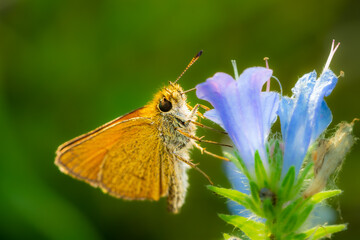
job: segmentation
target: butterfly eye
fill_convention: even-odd
[[[164,97],[164,99],[160,101],[159,105],[159,109],[163,112],[167,112],[171,110],[172,108],[172,103],[166,99]]]

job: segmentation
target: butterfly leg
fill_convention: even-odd
[[[200,104],[197,104],[206,111],[209,111],[210,109],[210,108],[204,105]]]
[[[179,129],[177,129],[178,132],[183,135],[191,139],[201,142],[214,144],[222,146],[230,147],[230,148],[234,147],[232,145],[224,144],[208,140],[201,139],[205,136],[201,137],[199,137],[191,135],[190,134],[183,131]]]
[[[193,145],[202,152],[200,153],[203,154],[203,153],[207,154],[216,158],[218,158],[222,160],[229,161],[229,159],[215,154],[210,152],[205,149],[207,148],[202,148],[200,145],[193,141]]]
[[[200,104],[195,104],[197,105],[206,111],[212,110],[210,108],[204,105]],[[192,110],[194,108],[190,106],[188,102],[187,106],[191,109],[189,110]]]
[[[173,153],[177,159],[183,162],[193,168],[199,172],[206,178],[207,178],[207,179],[212,186],[213,184],[213,183],[210,178],[207,174],[197,167],[198,164],[195,164],[190,161],[185,159],[180,156]]]
[[[209,110],[210,110],[209,108],[201,104],[197,104],[193,107],[191,107],[188,103],[187,105],[191,111],[191,113],[189,119],[185,123],[185,125],[188,125],[189,123],[193,123],[193,124],[198,126],[204,128],[218,132],[223,134],[227,134],[226,132],[218,130],[200,123],[192,120],[191,119],[193,119],[193,116],[198,115],[202,118],[206,118],[198,111],[199,107],[200,107],[208,111]]]
[[[188,104],[190,103],[187,103],[187,107],[191,110],[191,120],[193,116],[196,115],[197,115],[202,118],[206,118],[198,111],[198,109],[200,106],[200,104],[197,104],[193,107]],[[195,108],[195,112],[194,110]]]
[[[204,118],[204,116],[199,112],[198,111],[200,106],[198,105],[200,104],[196,104],[193,108],[189,105],[187,106],[190,108],[191,112],[189,118],[190,119],[194,119],[192,118],[196,115],[198,115],[202,118]]]
[[[225,134],[227,135],[228,133],[224,131],[219,130],[205,125],[195,121],[189,120],[185,123],[193,123],[193,124],[198,126],[204,128],[220,133]]]
[[[193,107],[191,107],[189,103],[187,103],[187,107],[192,111],[194,110],[192,109],[197,109],[197,111],[199,107],[205,110],[206,111],[212,110],[210,108],[206,106],[201,104],[197,104]],[[202,118],[206,118],[207,117],[203,117],[205,116],[199,112],[196,113]]]

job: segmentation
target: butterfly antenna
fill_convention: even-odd
[[[191,66],[195,63],[202,54],[203,51],[202,50],[198,52],[195,57],[193,57],[189,64],[187,66],[184,70],[175,81],[174,83],[176,83],[183,75],[190,67]]]

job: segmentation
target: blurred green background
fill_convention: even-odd
[[[290,94],[290,89],[300,76],[315,69],[320,73],[327,58],[333,37],[342,43],[330,67],[337,73],[342,69],[345,74],[327,101],[334,115],[332,126],[343,120],[351,121],[355,117],[360,117],[359,91],[360,87],[360,4],[357,0],[295,1],[278,0],[274,1],[168,1],[18,0],[0,0],[0,122],[1,126],[0,193],[0,239],[221,239],[222,232],[230,232],[234,229],[220,220],[216,213],[227,213],[225,201],[204,188],[207,182],[197,171],[190,170],[190,186],[185,204],[180,215],[167,214],[164,198],[159,202],[128,202],[110,197],[84,183],[62,174],[53,163],[57,146],[66,141],[145,104],[159,88],[177,77],[196,52],[203,48],[204,54],[180,81],[185,90],[193,87],[218,71],[232,73],[231,59],[237,60],[239,70],[256,65],[264,66],[263,57],[270,57],[270,66],[282,83],[285,94]],[[344,192],[334,204],[341,216],[338,221],[349,223],[348,230],[338,234],[332,239],[353,239],[360,235],[360,150],[357,144],[349,155],[339,176],[338,185]],[[220,160],[201,155],[195,150],[192,155],[218,186],[228,186]],[[206,134],[208,139],[221,140],[218,134],[199,131],[199,136]],[[193,91],[189,96],[191,103],[198,102]],[[219,148],[206,146],[214,152],[221,153]],[[360,128],[356,125],[355,134],[360,137]]]

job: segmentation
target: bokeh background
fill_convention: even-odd
[[[333,37],[342,43],[330,67],[338,74],[342,69],[345,74],[327,101],[334,115],[333,126],[343,120],[351,121],[355,117],[360,117],[359,91],[360,87],[360,2],[356,0],[298,1],[277,0],[244,1],[164,1],[24,0],[0,0],[0,123],[1,129],[0,188],[0,239],[221,239],[222,232],[232,232],[233,228],[218,218],[217,213],[227,213],[226,202],[206,189],[207,181],[196,171],[190,170],[190,186],[186,202],[180,215],[167,214],[164,198],[159,202],[128,202],[110,197],[84,183],[62,174],[53,163],[57,146],[66,141],[145,104],[159,88],[177,77],[196,52],[203,48],[204,54],[181,80],[182,86],[188,90],[220,70],[232,74],[231,58],[237,60],[239,70],[253,66],[264,66],[263,57],[270,57],[270,66],[282,83],[285,94],[289,94],[292,86],[300,76],[315,69],[320,73],[327,58]],[[339,215],[338,222],[349,223],[347,231],[338,234],[332,239],[354,239],[360,235],[360,149],[358,143],[349,155],[339,176],[337,184],[345,192],[333,204]],[[195,150],[192,155],[217,185],[229,187],[220,160],[201,155]],[[221,141],[220,135],[199,130],[199,135],[206,134],[209,139]],[[193,91],[188,97],[192,103],[198,102]],[[221,153],[218,147],[206,146],[214,152]],[[359,123],[354,132],[360,137]]]

